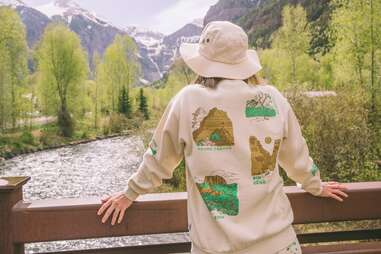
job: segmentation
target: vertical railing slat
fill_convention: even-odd
[[[27,176],[23,177],[24,176],[19,177],[0,177],[0,253],[9,254],[24,254],[24,244],[20,243],[14,244],[13,238],[12,225],[12,208],[14,204],[23,199],[23,193],[22,186],[31,178]]]

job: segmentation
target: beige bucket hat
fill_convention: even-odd
[[[248,36],[242,28],[228,21],[212,21],[205,26],[200,37],[199,43],[182,43],[179,50],[181,56],[187,65],[197,74],[206,77],[216,77],[232,79],[246,79],[262,69],[257,52],[253,49],[248,49]]]

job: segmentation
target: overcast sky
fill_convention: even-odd
[[[170,34],[195,19],[203,18],[210,6],[216,3],[219,0],[75,0],[79,5],[88,10],[93,11],[113,24],[122,27],[134,25],[153,29],[161,32],[165,34]],[[31,6],[37,6],[46,4],[54,0],[24,0],[25,3]]]

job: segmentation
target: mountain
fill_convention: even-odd
[[[178,31],[170,35],[166,36],[158,32],[136,27],[119,28],[94,13],[90,12],[78,5],[75,1],[69,0],[56,0],[44,5],[33,8],[18,0],[0,0],[0,5],[9,5],[16,9],[26,27],[28,44],[30,48],[34,47],[41,37],[46,26],[53,21],[61,21],[67,24],[70,29],[79,35],[82,45],[88,52],[90,66],[93,67],[92,60],[92,56],[96,52],[102,55],[117,34],[128,35],[132,37],[137,44],[139,52],[138,57],[142,67],[142,76],[140,79],[140,85],[146,85],[157,80],[161,79],[171,66],[174,60],[179,42],[184,40],[191,41],[196,41],[201,31],[200,24],[200,20],[194,22],[186,25]]]
[[[287,4],[295,5],[300,4],[306,9],[307,17],[312,26],[313,38],[311,42],[311,53],[325,52],[329,49],[328,42],[324,32],[327,28],[328,22],[330,18],[331,8],[330,10],[329,0],[321,0],[317,1],[305,0],[220,0],[209,9],[204,19],[204,24],[214,20],[227,20],[235,23],[243,27],[249,35],[250,43],[254,46],[262,48],[268,48],[271,44],[271,34],[280,27],[282,22],[281,14],[283,7]]]
[[[135,26],[131,26],[126,28],[125,30],[130,36],[134,38],[136,42],[139,49],[139,59],[142,65],[146,67],[143,69],[144,75],[140,80],[143,84],[147,84],[151,82],[162,78],[163,74],[162,67],[156,62],[157,55],[159,55],[163,48],[162,41],[164,37],[164,34],[147,29],[141,28]]]
[[[88,52],[90,64],[92,67],[92,55],[96,52],[103,54],[108,45],[112,42],[117,34],[128,35],[134,38],[139,50],[138,57],[142,67],[142,76],[140,80],[140,84],[148,85],[157,80],[162,79],[169,70],[178,54],[178,47],[182,41],[197,42],[204,25],[213,20],[229,20],[243,27],[248,33],[251,45],[263,48],[271,46],[271,34],[281,26],[281,10],[287,4],[301,4],[306,10],[308,19],[312,26],[313,39],[311,43],[311,53],[326,52],[329,48],[325,33],[331,12],[328,0],[313,1],[309,0],[219,0],[215,5],[211,6],[204,18],[185,25],[177,31],[169,35],[165,35],[151,30],[132,26],[124,28],[117,27],[99,16],[81,7],[74,0],[53,0],[49,3],[35,8],[28,6],[21,0],[0,0],[0,5],[10,5],[17,10],[26,26],[28,43],[31,48],[38,42],[45,28],[50,22],[59,20],[65,22],[71,30],[79,35],[82,45]]]
[[[92,58],[95,52],[97,52],[102,55],[109,44],[113,42],[114,38],[117,34],[126,34],[126,32],[118,28],[107,21],[88,11],[79,6],[76,2],[69,0],[56,0],[47,4],[34,8],[38,11],[46,16],[50,21],[62,21],[66,23],[71,30],[79,35],[83,47],[87,50],[90,66],[93,66],[92,62]],[[24,24],[28,27],[36,23],[25,20]]]
[[[197,42],[201,33],[202,28],[201,19],[198,19],[193,22],[185,25],[175,32],[166,36],[164,34],[147,29],[144,29],[136,27],[130,27],[126,28],[127,33],[135,39],[139,48],[141,61],[143,61],[151,68],[145,77],[145,80],[142,80],[143,83],[148,83],[148,81],[155,81],[163,78],[164,74],[168,72],[174,62],[175,59],[178,55],[178,49],[181,42]]]
[[[0,0],[0,5],[15,6],[21,5],[25,5],[23,1],[19,0]]]
[[[203,24],[205,25],[212,21],[225,20],[233,22],[238,23],[239,18],[248,14],[252,8],[257,8],[261,4],[262,0],[221,0],[214,5],[210,7],[204,19]]]

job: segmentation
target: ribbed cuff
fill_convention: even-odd
[[[306,191],[315,196],[320,196],[321,193],[323,189],[323,184],[320,180],[320,184],[319,188],[315,188],[311,186],[306,187],[299,183],[298,182],[296,183],[297,187]]]
[[[135,201],[140,194],[136,192],[132,189],[130,187],[126,187],[128,188],[124,191],[124,194],[129,200],[134,201]]]
[[[320,196],[323,190],[323,186],[324,186],[323,182],[321,182],[320,188],[318,192],[317,191],[316,196]]]

